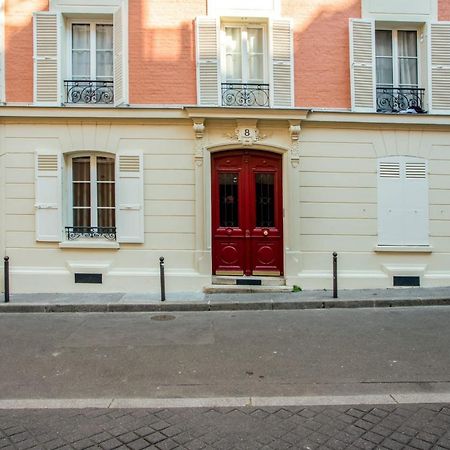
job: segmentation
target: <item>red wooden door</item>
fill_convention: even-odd
[[[249,151],[235,151],[215,154],[212,160],[212,241],[213,275],[270,275],[275,276],[283,274],[282,196],[282,185],[281,156],[267,152]]]

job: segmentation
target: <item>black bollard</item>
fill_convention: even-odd
[[[333,298],[338,298],[338,289],[337,270],[337,253],[335,252],[333,252]]]
[[[161,301],[165,301],[166,300],[165,291],[165,283],[164,264],[164,257],[160,257],[159,259],[160,263],[160,275],[161,295]]]
[[[10,292],[9,291],[9,257],[5,255],[4,260],[4,301],[5,303],[9,303]]]

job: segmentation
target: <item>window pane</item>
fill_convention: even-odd
[[[90,156],[72,158],[73,176],[73,181],[90,181]]]
[[[227,27],[225,30],[226,38],[225,36],[226,58],[226,80],[238,82],[242,80],[242,67],[241,44],[241,28],[235,28]]]
[[[108,50],[113,50],[113,29],[112,25],[98,24],[96,27],[96,42],[97,50],[101,49]]]
[[[114,183],[97,183],[97,197],[98,207],[115,207],[115,187]]]
[[[97,157],[97,181],[115,181],[114,163],[114,159],[106,157]]]
[[[74,24],[72,27],[72,48],[78,50],[90,50],[90,24]]]
[[[250,56],[249,57],[249,82],[257,83],[261,83],[263,80],[263,55],[252,55]]]
[[[274,227],[274,210],[275,206],[274,189],[274,174],[268,173],[258,173],[255,180],[256,184],[255,188],[256,192],[256,227]]]
[[[90,183],[73,183],[73,206],[78,207],[90,207],[91,205]]]
[[[115,227],[115,210],[113,209],[99,209],[97,214],[98,224],[99,227]]]
[[[417,57],[417,31],[398,31],[398,48],[399,56],[408,56]]]
[[[376,30],[376,56],[392,56],[392,32],[388,30]]]
[[[112,79],[113,75],[113,51],[96,51],[96,71],[97,79]]]
[[[249,54],[254,53],[263,53],[263,30],[260,28],[248,28],[247,30],[247,34],[248,50]]]
[[[417,59],[413,58],[414,59],[402,58],[399,61],[399,79],[400,85],[408,85],[417,86],[418,82],[417,71]]]
[[[74,209],[73,212],[73,226],[76,227],[90,227],[91,225],[90,219],[91,213],[90,207],[86,209]]]
[[[220,227],[239,227],[238,206],[238,173],[219,173],[219,185],[220,207]]]
[[[226,81],[232,81],[239,82],[242,80],[242,76],[241,55],[227,55],[226,60]]]
[[[376,77],[377,85],[393,85],[393,67],[392,58],[382,57],[376,57]]]

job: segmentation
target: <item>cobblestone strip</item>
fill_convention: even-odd
[[[450,450],[450,404],[421,404],[423,405],[329,406],[302,407],[218,408],[127,409],[42,410],[0,410],[0,449],[41,449],[45,450],[64,449],[146,449],[161,450],[184,449],[254,449],[277,450],[290,448],[295,449],[431,449]]]

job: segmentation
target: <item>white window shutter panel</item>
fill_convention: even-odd
[[[351,84],[352,110],[356,112],[374,112],[376,109],[376,84],[375,61],[375,30],[374,21],[370,20],[356,19],[350,19],[350,28],[349,32],[350,40],[350,62]]]
[[[128,153],[119,154],[116,161],[116,196],[117,200],[116,209],[117,237],[118,241],[124,243],[144,243],[144,165],[142,152],[126,152]]]
[[[217,18],[205,17],[196,17],[196,48],[197,70],[197,100],[199,105],[210,106],[219,106],[219,101],[220,90],[219,81],[219,63],[218,40],[218,33],[219,27]]]
[[[62,172],[61,161],[61,156],[55,153],[37,152],[35,158],[35,209],[36,231],[36,241],[61,242],[62,227],[61,172]]]
[[[405,168],[403,184],[404,192],[403,192],[404,226],[403,235],[404,245],[429,245],[429,211],[428,190],[427,167],[426,161],[415,158],[405,158]]]
[[[59,16],[57,13],[43,12],[34,13],[33,19],[34,21],[34,41],[33,45],[34,53],[34,102],[41,104],[56,105],[60,103],[61,97],[60,83],[59,56]]]
[[[379,245],[401,245],[403,228],[402,225],[402,214],[400,209],[402,192],[401,174],[400,163],[397,158],[389,158],[379,161],[378,168],[378,241]]]
[[[286,107],[292,107],[294,103],[293,100],[294,93],[293,84],[293,40],[292,21],[288,19],[275,19],[271,21],[271,45],[272,55],[271,94],[272,106],[281,108]]]
[[[126,74],[128,66],[126,58],[127,53],[126,51],[124,39],[124,29],[126,29],[124,21],[127,19],[126,11],[121,7],[113,13],[113,48],[114,58],[113,69],[114,91],[114,105],[116,106],[127,103]]]
[[[431,98],[431,110],[434,112],[450,113],[450,23],[432,23],[429,28],[431,35],[430,39],[431,71],[431,93],[429,98]]]
[[[429,213],[427,167],[426,161],[420,158],[412,157],[387,157],[379,161],[378,168],[378,235],[379,245],[394,246],[408,246],[429,245]]]

